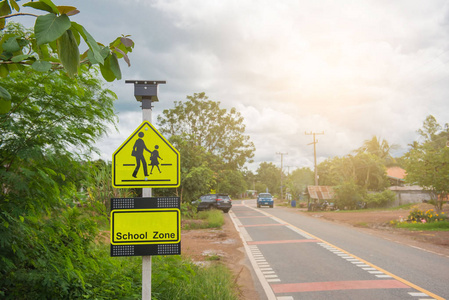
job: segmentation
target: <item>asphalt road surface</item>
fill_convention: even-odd
[[[374,236],[352,227],[337,224],[305,215],[301,215],[284,208],[256,207],[255,199],[254,200],[234,201],[230,215],[244,242],[246,252],[259,282],[261,299],[291,300],[296,299],[361,299],[365,300],[376,299],[407,299],[412,300],[449,299],[449,258],[417,248],[401,244]]]

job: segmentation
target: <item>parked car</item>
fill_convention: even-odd
[[[194,202],[198,202],[197,211],[205,210],[209,209],[213,209],[213,208],[222,210],[224,213],[228,213],[229,211],[232,207],[232,201],[228,194],[208,194],[200,197],[199,201]]]
[[[259,208],[263,205],[268,206],[272,208],[273,208],[274,204],[273,198],[271,194],[269,193],[260,193],[257,198],[257,207],[259,207]]]

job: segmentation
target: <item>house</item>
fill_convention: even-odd
[[[430,201],[431,197],[430,193],[419,186],[414,186],[406,185],[405,178],[407,174],[405,170],[400,167],[396,166],[394,167],[389,167],[387,170],[387,176],[390,181],[390,185],[389,189],[396,193],[396,199],[392,205],[395,206],[412,203],[420,203]]]
[[[390,186],[404,186],[405,184],[406,170],[398,166],[393,166],[395,167],[391,167],[387,168],[387,176],[390,182]]]

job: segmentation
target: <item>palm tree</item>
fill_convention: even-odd
[[[357,153],[369,153],[374,155],[378,157],[383,161],[386,166],[390,166],[396,164],[396,160],[391,156],[390,151],[398,148],[398,145],[390,145],[386,140],[378,138],[377,136],[373,136],[372,140],[365,140],[362,147],[354,151]]]

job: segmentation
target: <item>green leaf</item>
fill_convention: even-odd
[[[4,52],[0,54],[0,60],[10,60],[13,56],[13,54],[9,52]]]
[[[50,70],[52,66],[50,62],[42,60],[37,60],[39,61],[34,62],[31,66],[33,69],[39,72],[46,72]]]
[[[99,54],[101,55],[101,60],[97,60],[98,56],[94,56],[94,53],[90,48],[87,52],[87,57],[92,64],[102,64],[104,63],[104,59],[106,59],[110,53],[110,49],[108,47],[104,47],[100,50]]]
[[[2,47],[4,51],[13,53],[14,52],[19,51],[21,48],[17,40],[18,37],[16,36],[12,37],[10,37],[7,41],[3,43]]]
[[[8,67],[4,65],[0,65],[0,77],[2,78],[6,77],[9,73]]]
[[[40,10],[46,11],[50,13],[55,13],[52,8],[52,7],[42,2],[29,2],[22,5],[25,7],[31,7],[35,9]]]
[[[51,95],[52,91],[52,85],[48,84],[44,84],[44,89],[47,94],[47,95]]]
[[[39,0],[39,2],[29,2],[24,4],[23,6],[28,6],[39,10],[43,10],[51,13],[58,14],[59,14],[59,11],[57,7],[52,1],[48,0]]]
[[[116,78],[119,80],[121,79],[121,72],[120,67],[118,61],[118,59],[115,53],[112,53],[112,56],[110,56],[110,67]]]
[[[71,78],[78,73],[78,69],[80,64],[79,55],[79,51],[77,43],[75,38],[71,30],[67,30],[58,40],[58,47],[59,57],[64,67],[68,73]]]
[[[50,0],[39,0],[39,1],[44,3],[51,7],[53,11],[53,13],[54,13],[58,14],[59,12],[58,7]]]
[[[7,90],[1,86],[0,87],[0,98],[7,99],[5,100],[10,100],[11,98],[11,96]]]
[[[9,14],[11,13],[11,9],[7,1],[4,1],[0,2],[0,16],[4,16]],[[4,29],[6,23],[4,18],[2,19],[0,19],[0,30]]]
[[[11,61],[16,63],[19,62],[20,62],[29,58],[33,56],[27,55],[16,55],[18,56],[13,56],[15,57],[11,58]]]
[[[57,16],[54,14],[46,14],[48,15],[39,16],[36,21],[34,29],[37,42],[38,45],[49,43],[56,40],[64,34],[71,26],[69,18],[65,15]]]
[[[18,12],[20,11],[20,7],[19,6],[16,2],[15,0],[10,0],[10,3],[11,5],[14,9],[15,10]]]
[[[71,22],[72,28],[72,30],[76,30],[83,38],[89,47],[89,48],[92,52],[93,56],[92,56],[95,62],[92,62],[93,64],[98,63],[103,64],[104,62],[104,57],[100,54],[101,49],[100,47],[94,38],[87,32],[83,26],[75,22]]]
[[[9,112],[11,108],[11,101],[0,98],[0,114],[5,114]],[[2,89],[0,86],[0,90]]]
[[[112,55],[109,55],[105,60],[103,65],[100,65],[100,70],[103,77],[106,81],[111,82],[115,80],[116,78],[116,77],[111,67],[111,59]]]

